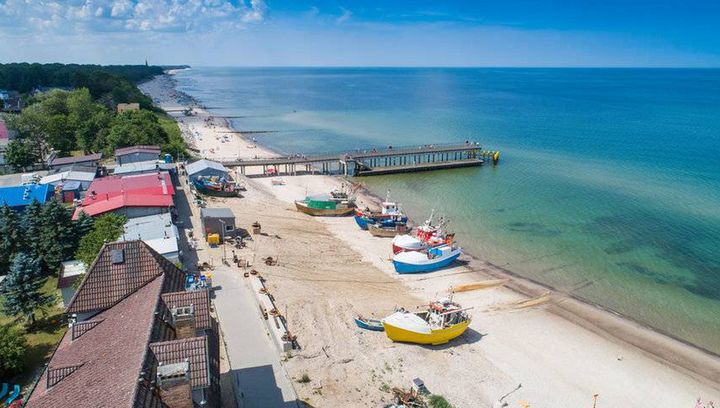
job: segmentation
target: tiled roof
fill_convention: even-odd
[[[100,160],[102,157],[102,153],[97,153],[88,155],[80,156],[74,156],[57,158],[53,159],[50,165],[55,166],[71,164],[77,163],[94,162]]]
[[[190,305],[193,305],[196,329],[202,330],[211,328],[210,303],[210,297],[207,289],[188,292],[182,292],[166,293],[162,295],[162,299],[167,307],[171,309],[178,307],[186,307]]]
[[[109,308],[150,281],[164,273],[169,275],[168,283],[172,285],[167,292],[183,290],[183,273],[169,261],[141,241],[127,241],[105,244],[95,261],[86,274],[84,279],[67,308],[67,313],[80,313]],[[124,251],[122,263],[113,263],[112,258],[113,251]]]
[[[114,152],[115,156],[119,156],[143,152],[144,153],[155,153],[159,155],[161,151],[160,147],[155,145],[136,145],[138,146],[133,146],[121,148],[116,149]]]
[[[155,317],[156,306],[165,280],[165,276],[159,276],[109,309],[99,314],[95,319],[103,321],[74,341],[70,331],[65,334],[31,396],[26,406],[30,408],[61,407],[83,408],[88,407],[131,407],[134,401],[140,373],[142,370]],[[55,370],[59,368],[80,366],[70,373]]]
[[[150,344],[150,348],[154,354],[159,364],[169,364],[183,362],[187,358],[190,364],[190,381],[192,388],[202,388],[210,386],[210,375],[208,367],[208,352],[207,337],[201,336]]]

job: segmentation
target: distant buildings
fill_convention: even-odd
[[[0,111],[11,112],[20,112],[23,108],[25,106],[20,93],[16,91],[0,90],[0,100],[2,100],[2,108]]]
[[[135,111],[140,110],[140,106],[139,103],[121,103],[117,104],[117,111],[118,113],[122,113],[126,111]]]
[[[42,185],[31,184],[27,185],[0,187],[0,206],[7,205],[14,210],[18,211],[22,211],[34,200],[36,200],[42,204],[48,200],[51,194],[51,190],[48,185]]]
[[[73,216],[75,220],[81,211],[90,216],[96,216],[110,212],[122,214],[130,218],[167,213],[174,207],[174,195],[175,191],[169,173],[164,172],[157,174],[146,174],[126,176],[111,176],[95,179],[89,187],[81,206],[77,207]]]
[[[121,148],[115,150],[114,154],[118,165],[124,165],[130,163],[151,161],[154,160],[158,160],[161,150],[159,146],[149,145],[139,145],[136,146]]]
[[[216,407],[220,406],[218,324],[210,314],[210,298],[207,289],[189,292],[183,291],[185,274],[141,240],[106,244],[89,270],[66,310],[71,317],[69,327],[28,399],[26,408],[45,407],[124,407],[173,408]]]

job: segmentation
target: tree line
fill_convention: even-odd
[[[26,97],[27,106],[18,114],[6,114],[2,117],[17,136],[7,147],[6,162],[17,170],[23,169],[42,162],[51,149],[61,156],[66,156],[78,150],[85,153],[102,152],[110,156],[116,148],[137,145],[159,145],[163,151],[176,157],[187,156],[186,144],[176,123],[160,111],[154,110],[151,99],[142,93],[134,83],[162,73],[162,67],[73,65],[51,64],[0,64],[0,88],[17,89],[28,91],[41,86],[69,87],[73,90],[54,89],[47,92],[31,94]],[[140,103],[141,110],[116,113],[117,103]]]
[[[152,100],[139,91],[135,84],[163,73],[163,68],[158,66],[132,65],[102,66],[98,65],[18,63],[0,64],[0,89],[13,90],[26,94],[40,87],[57,88],[87,88],[94,99],[102,100],[110,104],[137,102],[145,109],[150,109],[152,105]]]
[[[42,161],[52,148],[59,156],[68,156],[72,151],[101,152],[111,156],[115,148],[136,145],[159,145],[163,151],[169,153],[175,157],[187,155],[185,143],[175,121],[170,122],[170,127],[162,126],[163,115],[147,110],[127,111],[118,113],[93,99],[88,89],[83,88],[71,91],[54,90],[32,97],[32,103],[18,114],[4,116],[7,126],[18,134],[7,147],[6,162],[18,170]]]

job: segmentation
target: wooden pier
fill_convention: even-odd
[[[296,155],[275,158],[226,161],[221,162],[227,167],[237,167],[239,173],[244,175],[255,174],[305,174],[309,173],[336,174],[350,176],[363,176],[435,170],[479,166],[487,162],[497,163],[500,152],[484,150],[478,143],[467,142],[459,144],[434,144],[419,146],[390,147],[381,149],[359,149],[355,151],[312,156]],[[257,168],[255,172],[248,171],[251,168]]]

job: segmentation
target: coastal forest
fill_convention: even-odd
[[[22,169],[44,161],[52,150],[59,156],[84,153],[102,152],[109,156],[116,148],[142,144],[159,145],[163,151],[176,157],[187,156],[186,146],[176,122],[152,106],[152,100],[139,90],[136,84],[163,72],[163,68],[155,66],[111,66],[44,64],[0,64],[0,89],[16,90],[23,93],[25,107],[17,114],[3,114],[3,119],[16,135],[7,147],[6,159],[9,164],[17,169]],[[138,103],[141,110],[118,112],[116,108],[119,103]]]

